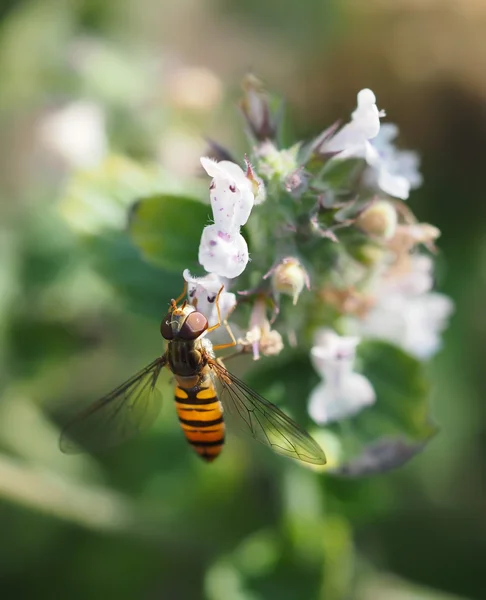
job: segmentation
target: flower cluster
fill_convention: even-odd
[[[413,152],[398,151],[391,143],[398,133],[397,125],[387,124],[381,127],[380,120],[386,113],[377,109],[375,94],[367,88],[358,93],[356,110],[352,114],[352,120],[331,137],[318,144],[317,150],[322,153],[335,153],[338,159],[354,158],[364,158],[367,164],[365,176],[366,181],[369,185],[391,196],[405,200],[409,195],[410,189],[418,187],[421,183],[421,177],[418,171],[418,158]]]
[[[377,107],[375,94],[369,89],[360,90],[351,120],[343,126],[333,125],[308,144],[301,143],[281,149],[277,142],[281,115],[272,111],[270,98],[256,78],[248,78],[244,86],[245,95],[240,105],[252,142],[252,166],[245,156],[245,169],[226,158],[230,154],[225,151],[223,161],[201,158],[202,167],[212,179],[209,189],[213,223],[203,229],[199,250],[199,262],[208,275],[196,279],[186,270],[183,275],[189,286],[190,301],[206,314],[211,325],[217,321],[214,303],[218,291],[225,285],[219,301],[223,320],[240,304],[251,307],[246,332],[239,340],[242,349],[257,358],[279,354],[284,348],[284,332],[292,345],[305,345],[311,336],[310,360],[321,380],[308,399],[309,416],[319,425],[350,417],[377,402],[377,394],[367,377],[356,369],[357,349],[364,340],[383,340],[422,360],[431,357],[441,347],[441,335],[454,308],[449,298],[432,290],[434,241],[441,233],[431,225],[418,222],[404,201],[422,182],[416,153],[399,149],[393,144],[399,133],[396,125],[381,122],[386,113]],[[220,147],[215,145],[216,158],[223,157]],[[247,269],[250,258],[248,240],[251,248],[251,269]],[[246,240],[240,231],[244,225]]]
[[[440,335],[445,328],[453,309],[452,301],[445,295],[431,291],[433,286],[433,263],[430,256],[423,254],[410,254],[404,264],[397,268],[397,264],[386,270],[370,292],[374,297],[371,310],[362,318],[349,326],[363,338],[376,338],[386,340],[402,348],[411,354],[421,359],[426,359],[432,356],[440,349],[441,343]]]
[[[189,301],[207,316],[210,327],[219,322],[215,302],[218,292],[224,287],[219,299],[221,317],[224,321],[236,305],[236,295],[228,291],[230,279],[241,275],[249,261],[248,245],[240,232],[242,226],[247,222],[254,204],[264,198],[264,189],[263,182],[255,177],[250,163],[246,160],[246,173],[236,164],[230,161],[217,162],[207,157],[201,157],[201,164],[212,180],[210,186],[210,199],[214,223],[204,227],[199,249],[199,261],[208,274],[203,277],[193,277],[187,269],[182,274],[188,286]]]

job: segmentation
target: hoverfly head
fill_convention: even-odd
[[[206,317],[201,312],[194,310],[188,314],[183,322],[178,334],[179,338],[184,341],[193,341],[202,335],[208,327],[208,322]]]
[[[168,341],[179,339],[182,341],[193,341],[203,334],[208,327],[208,322],[205,316],[200,312],[195,309],[195,307],[185,302],[178,308],[174,302],[171,306],[167,314],[162,321],[160,329],[162,337]]]

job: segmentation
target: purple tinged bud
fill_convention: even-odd
[[[248,74],[244,79],[242,83],[244,94],[242,99],[239,104],[246,122],[252,135],[257,141],[262,142],[268,140],[274,140],[276,137],[279,118],[273,115],[269,105],[269,97],[260,81],[253,74]]]
[[[295,198],[300,197],[308,188],[308,177],[302,168],[300,168],[286,178],[284,185],[286,190]]]

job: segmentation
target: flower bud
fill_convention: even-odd
[[[257,141],[262,141],[275,139],[277,130],[277,120],[271,113],[269,102],[269,98],[263,87],[262,83],[254,76],[250,74],[244,78],[242,85],[244,92],[244,97],[240,102],[240,106],[248,126],[251,132]]]
[[[268,273],[272,275],[272,286],[275,292],[287,295],[293,298],[293,304],[296,305],[300,294],[305,286],[310,290],[310,283],[308,274],[301,264],[299,260],[293,257],[288,257],[281,260],[281,262]]]
[[[395,208],[390,202],[383,200],[378,200],[362,212],[356,220],[355,224],[364,232],[372,236],[382,240],[387,240],[392,238],[395,233],[397,224],[397,214]]]
[[[294,173],[299,167],[297,157],[299,149],[299,145],[297,144],[287,149],[279,150],[272,141],[266,141],[261,143],[257,151],[258,165],[259,172],[269,180],[276,178],[282,181]]]
[[[382,261],[386,253],[383,248],[375,244],[362,244],[358,245],[353,245],[348,247],[347,249],[350,255],[358,262],[367,267],[371,267]]]

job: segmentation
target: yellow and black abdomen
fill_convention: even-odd
[[[176,408],[180,423],[187,440],[198,454],[206,461],[213,461],[220,453],[225,441],[225,426],[223,416],[223,407],[217,396],[216,390],[212,381],[209,377],[201,378],[203,382],[191,388],[185,388],[183,378],[179,378],[175,391]]]

